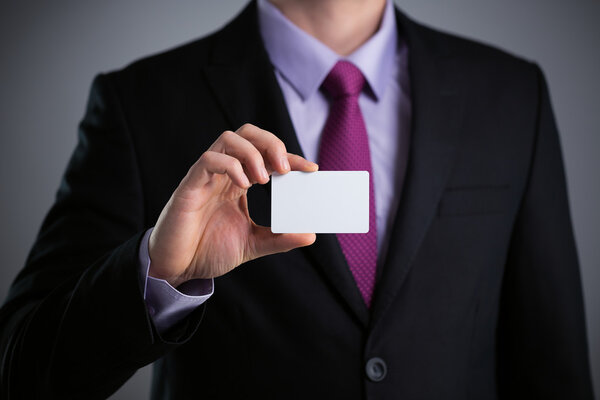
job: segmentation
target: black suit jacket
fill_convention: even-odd
[[[138,247],[143,232],[154,224],[164,204],[189,168],[221,132],[249,122],[276,133],[293,153],[302,153],[257,28],[255,3],[251,3],[232,23],[211,36],[95,79],[75,150],[59,190],[25,266],[14,283],[0,314],[2,398],[102,398],[113,392],[139,368],[156,360],[152,398],[213,398],[434,399],[495,399],[500,398],[591,399],[591,391],[579,271],[570,220],[558,137],[544,80],[537,66],[488,47],[428,29],[397,13],[400,33],[408,45],[413,108],[411,140],[407,173],[388,251],[381,261],[372,310],[365,307],[334,236],[321,234],[313,246],[255,260],[216,280],[214,297],[163,336],[156,331],[144,303],[138,271]],[[249,196],[250,214],[261,224],[269,225],[269,185],[251,188]],[[383,380],[373,383],[365,372],[366,362],[375,356],[383,360],[388,370]]]

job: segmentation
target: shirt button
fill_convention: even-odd
[[[387,373],[387,367],[385,362],[383,359],[376,357],[367,360],[365,371],[367,376],[371,381],[376,382],[382,381],[385,377]]]

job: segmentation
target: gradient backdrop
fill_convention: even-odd
[[[64,0],[45,2],[28,0],[14,1],[0,2],[0,258],[0,298],[4,299],[11,281],[21,267],[43,218],[51,203],[69,156],[75,145],[77,124],[83,113],[90,83],[97,72],[119,68],[140,57],[166,49],[201,36],[218,28],[243,7],[245,0],[210,1],[206,0],[169,2],[154,0],[122,0],[118,1]],[[574,225],[582,270],[591,358],[596,391],[600,391],[600,205],[600,78],[600,2],[596,0],[502,0],[400,0],[397,4],[414,18],[433,26],[492,44],[539,63],[547,75],[563,144]],[[137,373],[112,399],[144,399],[149,397],[150,366]]]

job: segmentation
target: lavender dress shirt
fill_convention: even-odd
[[[407,162],[411,111],[410,92],[407,65],[407,49],[403,41],[399,39],[396,23],[393,2],[388,0],[379,29],[370,39],[349,56],[342,57],[292,23],[274,6],[266,0],[258,0],[258,19],[260,32],[280,86],[300,145],[306,159],[313,161],[318,159],[319,140],[327,117],[329,106],[327,99],[319,89],[322,82],[337,61],[343,59],[354,63],[365,77],[369,87],[358,97],[368,133],[375,188],[379,260],[385,256],[388,234],[400,196]],[[194,280],[174,288],[165,281],[148,276],[150,262],[148,251],[149,230],[142,241],[140,248],[140,273],[145,284],[144,296],[150,313],[158,330],[163,332],[186,316],[210,297],[214,288],[214,280]]]

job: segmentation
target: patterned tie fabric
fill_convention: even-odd
[[[329,114],[321,138],[319,154],[319,162],[320,170],[341,170],[368,171],[370,175],[369,184],[370,197],[369,206],[369,232],[364,234],[338,234],[337,238],[361,294],[367,306],[370,307],[375,281],[377,254],[377,236],[374,188],[368,139],[364,120],[358,104],[358,98],[365,83],[365,78],[357,67],[348,61],[339,61],[332,69],[322,84],[322,88],[329,96],[331,104]]]

